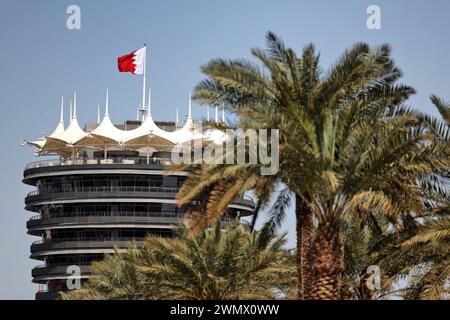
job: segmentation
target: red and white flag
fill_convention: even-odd
[[[118,58],[118,68],[120,72],[130,72],[134,74],[144,74],[144,64],[146,52],[146,45],[144,47],[128,54],[122,56]]]

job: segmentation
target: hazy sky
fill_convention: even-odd
[[[180,117],[187,112],[188,93],[203,77],[198,67],[214,57],[236,58],[249,57],[250,48],[264,45],[266,31],[271,30],[283,38],[287,45],[299,51],[307,42],[313,42],[321,53],[321,65],[326,70],[333,64],[344,49],[357,42],[363,41],[374,45],[386,42],[392,44],[394,57],[405,74],[403,82],[415,87],[419,93],[408,103],[424,111],[436,114],[427,98],[432,92],[450,100],[450,41],[450,0],[418,1],[380,1],[376,0],[316,1],[206,0],[176,1],[34,1],[2,0],[0,6],[0,111],[2,144],[0,189],[2,208],[0,215],[0,299],[33,299],[37,286],[31,283],[31,268],[42,262],[29,259],[29,245],[39,238],[26,235],[25,222],[32,214],[24,211],[24,197],[31,188],[21,183],[23,169],[26,163],[37,160],[32,149],[19,147],[23,139],[36,138],[53,130],[58,120],[60,95],[69,99],[75,89],[78,95],[78,119],[81,124],[96,120],[97,105],[103,103],[106,88],[110,88],[110,113],[114,123],[135,118],[136,107],[141,98],[141,77],[119,73],[116,66],[117,57],[140,47],[146,41],[149,45],[148,81],[152,88],[153,117],[158,120],[174,120],[176,107],[180,108]],[[66,26],[66,7],[75,3],[81,7],[81,30],[68,30]],[[373,3],[381,7],[381,30],[370,30],[366,27],[367,7]],[[286,223],[291,248],[295,242],[295,220],[291,214]],[[194,105],[193,115],[198,118],[206,115],[205,108]]]

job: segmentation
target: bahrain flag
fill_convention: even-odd
[[[144,67],[146,51],[146,45],[144,47],[128,54],[122,56],[118,58],[118,68],[120,72],[130,72],[134,74],[144,74]]]

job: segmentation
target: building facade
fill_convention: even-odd
[[[31,245],[31,258],[42,263],[32,270],[32,281],[43,287],[36,294],[36,299],[57,299],[58,292],[68,290],[67,280],[74,276],[68,270],[68,266],[77,266],[82,283],[92,274],[90,264],[94,261],[101,260],[105,254],[114,253],[114,248],[125,249],[131,240],[140,245],[147,235],[171,237],[173,225],[184,220],[184,215],[176,205],[176,194],[189,172],[183,171],[165,174],[167,167],[171,165],[170,153],[160,147],[169,138],[150,132],[146,147],[141,136],[135,134],[128,146],[112,136],[117,133],[106,132],[104,122],[109,121],[109,117],[98,124],[87,124],[83,132],[90,132],[85,135],[80,132],[67,134],[73,124],[73,120],[66,130],[56,128],[61,131],[43,139],[28,143],[37,149],[39,155],[57,155],[56,159],[40,161],[28,164],[25,168],[23,182],[34,189],[25,197],[25,209],[34,214],[27,222],[28,233],[40,238]],[[254,201],[238,197],[228,209],[223,219],[227,221],[253,214]],[[133,137],[133,133],[145,126],[146,121],[128,121],[123,124],[113,126],[125,137]],[[151,125],[167,132],[182,132],[174,122],[154,123],[151,119]],[[82,142],[70,141],[74,136]],[[147,150],[151,146],[157,147],[152,151]],[[104,143],[104,147],[97,145]]]

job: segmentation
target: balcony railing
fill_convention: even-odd
[[[181,222],[184,218],[184,214],[171,212],[167,213],[155,212],[156,213],[150,212],[145,213],[139,212],[136,213],[132,212],[123,212],[123,214],[119,213],[99,214],[95,213],[91,215],[85,215],[85,214],[62,216],[44,217],[40,215],[32,217],[27,223],[27,228],[31,231],[41,229],[51,225],[69,224],[73,225],[94,224],[125,224],[129,223],[136,224],[154,224],[167,226]]]
[[[172,164],[171,159],[165,158],[150,158],[148,164],[146,157],[112,157],[107,159],[77,159],[61,160],[57,159],[31,162],[26,165],[25,170],[36,168],[49,167],[57,166],[80,165],[86,165],[109,164],[122,164],[127,165],[131,164],[148,165],[153,165],[168,166]]]
[[[122,249],[127,248],[131,242],[135,242],[138,246],[142,245],[144,241],[144,237],[116,237],[96,237],[90,238],[86,237],[70,238],[46,240],[40,240],[33,242],[30,248],[32,258],[48,254],[45,251],[69,250],[92,249],[110,250],[116,247]]]
[[[56,188],[53,188],[50,192],[35,190],[28,193],[26,197],[44,194],[63,193],[89,192],[143,192],[174,193],[178,193],[179,188],[175,187],[163,187],[141,186],[96,186],[92,187],[84,186],[78,187]]]
[[[73,265],[82,266],[89,266],[95,261],[100,261],[98,260],[88,260],[82,259],[77,261],[69,262],[55,263],[53,262],[49,264],[42,264],[34,267],[33,270],[45,269],[46,268],[65,267]]]
[[[91,263],[79,263],[76,262],[72,263],[55,264],[47,265],[43,265],[36,267],[32,269],[32,277],[46,276],[47,275],[54,274],[52,275],[58,274],[63,275],[67,273],[67,267],[73,265],[80,267],[82,274],[89,274],[91,271]]]
[[[145,213],[139,212],[123,212],[123,214],[119,213],[115,213],[112,215],[103,214],[105,215],[74,215],[63,217],[49,217],[35,216],[27,222],[27,227],[30,231],[42,229],[50,225],[69,224],[73,225],[94,224],[124,224],[128,223],[139,224],[155,224],[160,225],[164,228],[170,227],[175,224],[179,223],[185,219],[185,215],[181,213],[176,213],[170,212],[166,213],[162,212],[149,212]],[[221,217],[221,222],[224,224],[232,223],[239,220],[230,216]]]
[[[63,193],[72,193],[81,192],[85,193],[94,192],[131,192],[129,193],[138,192],[146,192],[167,193],[171,193],[175,194],[179,192],[180,188],[176,187],[157,187],[125,186],[99,186],[97,187],[78,187],[56,188],[49,192],[41,192],[37,190],[32,191],[27,194],[27,197],[46,194]],[[241,203],[245,205],[250,206],[254,209],[254,200],[250,197],[244,194],[245,195],[241,198],[234,199],[236,203]]]
[[[168,212],[145,212],[123,211],[114,212],[108,211],[93,211],[91,212],[68,213],[60,214],[56,215],[44,216],[40,214],[34,216],[29,219],[29,221],[41,220],[56,219],[61,219],[70,218],[68,219],[83,217],[143,217],[166,218],[183,218],[184,214],[180,213]]]
[[[44,239],[37,240],[32,243],[32,246],[47,243],[58,243],[62,242],[81,241],[95,242],[116,241],[142,241],[147,236],[141,237],[125,237],[117,236],[105,237],[100,236],[96,237],[82,237],[70,238],[56,239],[52,239],[42,240]],[[246,226],[247,222],[244,220],[240,220],[236,218],[228,217],[222,217],[221,222],[225,224],[233,223],[238,221]],[[185,217],[179,214],[172,217],[176,219],[181,219]],[[157,235],[159,233],[153,233]],[[162,235],[166,233],[161,233]]]
[[[90,237],[68,238],[58,239],[38,240],[33,242],[31,246],[34,246],[42,244],[62,243],[67,242],[91,242],[95,243],[108,242],[132,242],[134,241],[141,242],[143,241],[145,237],[128,237],[113,236],[109,237]]]

